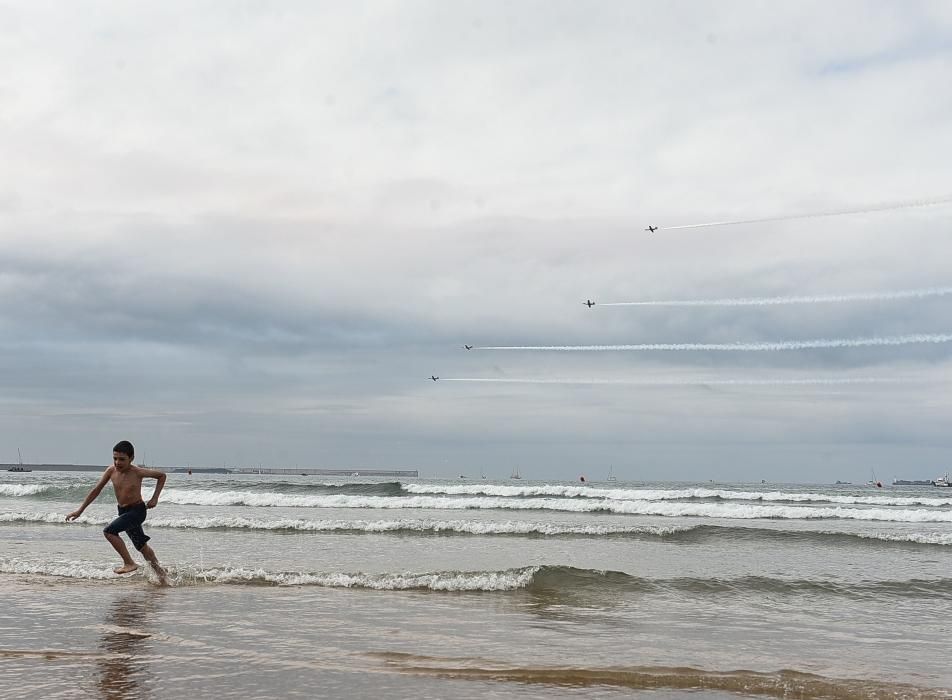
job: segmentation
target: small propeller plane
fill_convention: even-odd
[[[644,230],[652,233],[659,229],[657,228],[659,227],[650,225],[645,229]]]
[[[590,308],[594,306],[595,304],[596,303],[589,299],[582,303]]]
[[[464,349],[469,350],[473,349],[474,346],[464,344]]]
[[[440,378],[439,377],[434,375],[431,375],[430,379],[435,382],[436,381]]]

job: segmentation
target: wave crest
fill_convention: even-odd
[[[738,595],[824,596],[918,598],[945,600],[952,594],[952,579],[881,580],[845,583],[822,579],[792,579],[763,576],[744,576],[732,578],[683,577],[664,579],[640,577],[617,571],[596,570],[554,565],[536,565],[504,570],[364,573],[360,572],[274,572],[259,568],[230,567],[198,568],[188,566],[167,568],[171,585],[234,584],[282,586],[316,586],[334,588],[356,588],[377,590],[455,592],[507,592],[523,590],[550,598],[554,591],[562,595],[592,596],[592,600],[617,600],[617,596],[626,592],[639,594],[668,593],[715,596]],[[117,578],[110,569],[84,562],[30,562],[17,559],[0,559],[0,573],[33,574],[96,580]],[[138,570],[148,575],[147,568]]]

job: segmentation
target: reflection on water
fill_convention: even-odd
[[[147,697],[149,693],[148,680],[153,676],[148,659],[148,641],[157,604],[163,591],[141,590],[116,598],[108,607],[104,620],[104,630],[98,646],[106,653],[97,663],[99,672],[97,683],[102,698],[109,700],[121,700]]]

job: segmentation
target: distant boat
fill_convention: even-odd
[[[614,476],[613,471],[613,466],[610,466],[609,473],[607,479],[607,481],[615,481],[618,479]]]
[[[877,488],[882,488],[883,486],[882,482],[876,478],[875,472],[873,469],[872,474],[872,479],[866,484],[869,486],[874,486]]]
[[[894,478],[892,482],[893,485],[914,486],[930,486],[934,485],[933,480],[909,480]]]
[[[935,486],[940,487],[952,487],[952,482],[949,478],[949,474],[948,473],[943,476],[938,477],[931,483]]]
[[[19,473],[27,472],[31,472],[32,470],[23,466],[22,457],[21,453],[18,447],[18,466],[11,467],[6,471],[11,472],[21,472]]]
[[[523,478],[520,475],[518,467],[515,467],[511,475],[510,474],[510,479],[519,479]]]
[[[469,478],[465,475],[461,475],[463,474],[459,475],[459,479],[466,479]]]

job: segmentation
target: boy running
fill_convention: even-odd
[[[166,480],[166,473],[133,465],[134,447],[129,441],[122,441],[115,445],[113,452],[113,465],[107,468],[98,482],[78,509],[65,517],[67,521],[75,520],[97,498],[108,481],[112,482],[118,505],[118,517],[103,530],[105,536],[123,560],[123,565],[114,569],[115,574],[126,574],[134,571],[139,567],[131,557],[128,550],[119,533],[125,531],[134,545],[143,555],[164,583],[166,574],[160,565],[154,552],[147,543],[151,538],[143,532],[142,525],[146,518],[147,510],[155,507]],[[143,478],[155,478],[157,482],[152,498],[145,504],[142,499],[141,486]]]

